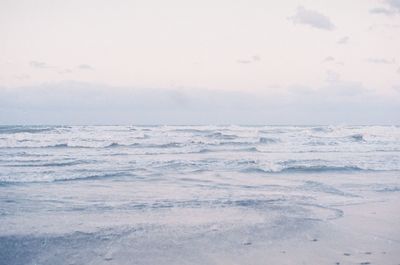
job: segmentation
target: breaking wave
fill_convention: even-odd
[[[194,172],[230,172],[230,174],[283,174],[345,172],[400,171],[400,127],[387,126],[248,126],[92,126],[0,126],[0,182],[25,182],[85,179],[95,180],[99,178],[110,179],[120,175],[128,175],[134,172],[144,177],[154,174],[163,177],[190,174]]]
[[[355,134],[348,137],[354,140],[354,141],[361,142],[365,141],[365,140],[362,134]]]
[[[56,128],[55,127],[51,127],[35,126],[0,126],[0,134],[8,134],[27,133],[33,134],[36,133],[42,133],[52,131]]]
[[[361,171],[372,171],[370,170],[362,169],[362,168],[355,166],[323,166],[319,165],[319,166],[315,165],[316,166],[312,165],[308,166],[290,166],[283,169],[279,172],[305,172],[310,173],[331,172],[342,172]]]

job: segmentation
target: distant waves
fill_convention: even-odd
[[[5,183],[67,181],[112,178],[150,177],[155,176],[168,177],[172,175],[191,174],[198,172],[229,172],[241,174],[286,174],[348,172],[400,171],[400,128],[395,126],[0,126],[0,182]]]

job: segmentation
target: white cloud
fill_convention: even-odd
[[[349,40],[349,37],[347,36],[345,36],[341,38],[337,41],[337,44],[347,44]]]
[[[387,0],[387,2],[391,8],[397,11],[398,12],[400,12],[400,0]]]
[[[330,70],[329,69],[326,73],[326,80],[328,83],[337,82],[340,80],[340,74],[334,71]]]
[[[327,56],[329,57],[324,58],[323,62],[326,63],[327,62],[331,62],[335,61],[335,58],[331,56]]]
[[[375,25],[371,25],[369,28],[370,31],[379,29],[383,29],[398,30],[400,29],[400,25],[396,24],[373,24]]]
[[[40,61],[30,61],[29,65],[34,68],[43,69],[53,68],[51,67],[53,66],[49,66],[47,63]]]
[[[91,65],[85,64],[81,64],[77,66],[78,69],[85,70],[94,70],[94,69]]]
[[[394,64],[395,62],[395,60],[394,59],[390,59],[389,61],[389,59],[381,58],[369,58],[368,57],[367,62],[375,64]]]
[[[370,8],[370,13],[375,14],[381,14],[389,16],[394,16],[392,15],[400,14],[400,0],[387,0],[384,2],[385,6],[386,7],[378,7],[371,9]]]
[[[119,87],[113,87],[95,84],[72,82],[53,83],[39,86],[4,88],[0,88],[0,124],[53,124],[184,124],[227,124],[316,124],[359,123],[372,124],[377,123],[396,124],[400,122],[400,98],[383,98],[369,90],[365,89],[361,83],[343,81],[336,77],[329,80],[324,87],[283,88],[281,94],[269,94],[265,92],[247,92],[195,89],[159,89]],[[336,75],[332,72],[327,74]]]
[[[70,69],[62,69],[64,70],[59,70],[58,73],[61,74],[70,74],[74,72]]]
[[[297,8],[296,14],[292,17],[288,18],[293,21],[294,24],[303,24],[308,25],[312,27],[324,30],[333,30],[335,27],[333,23],[331,21],[329,17],[325,16],[325,15],[313,10],[305,9],[305,8],[301,6]]]
[[[259,62],[261,61],[261,57],[258,55],[254,55],[252,56],[248,59],[240,59],[236,60],[237,63],[242,64],[250,64],[255,62]]]
[[[380,8],[376,8],[370,9],[370,13],[375,14],[382,14],[390,16],[395,14],[395,12],[394,11],[387,8],[383,8],[379,7]]]
[[[30,75],[26,74],[21,74],[17,75],[14,75],[14,78],[18,80],[26,80],[30,79]]]
[[[240,59],[236,60],[237,63],[242,64],[249,64],[253,62],[252,60]]]

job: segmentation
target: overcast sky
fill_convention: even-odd
[[[0,124],[52,123],[93,124],[139,123],[144,124],[250,123],[257,124],[334,124],[343,123],[366,124],[400,124],[400,0],[286,0],[276,1],[254,0],[169,0],[117,1],[101,0],[0,0]]]

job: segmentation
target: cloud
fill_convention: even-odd
[[[236,60],[237,63],[242,64],[249,64],[257,62],[260,62],[261,61],[261,57],[258,55],[254,55],[252,56],[248,59],[240,59]]]
[[[370,8],[370,13],[375,14],[381,14],[389,16],[394,16],[392,15],[400,14],[400,0],[386,0],[385,2],[384,0],[385,7],[378,7],[371,9]]]
[[[400,25],[396,24],[374,24],[376,25],[371,25],[369,28],[370,31],[378,29],[387,29],[398,30],[400,29]]]
[[[330,70],[329,69],[326,73],[326,80],[328,83],[337,82],[340,80],[340,74],[334,71]]]
[[[334,58],[335,57],[330,56],[326,57],[323,61],[324,63],[328,62],[332,62],[336,59]]]
[[[39,69],[51,69],[55,70],[58,74],[69,74],[73,73],[73,70],[69,68],[64,68],[55,66],[51,66],[46,63],[47,62],[39,61],[30,61],[29,64],[31,67]],[[82,70],[94,70],[94,69],[91,65],[87,64],[81,64],[76,67],[76,68]]]
[[[389,16],[394,15],[395,13],[394,11],[387,8],[372,8],[374,9],[370,9],[370,13],[375,14],[383,14]]]
[[[70,69],[62,69],[64,70],[59,70],[58,73],[61,74],[70,74],[74,72]]]
[[[384,98],[364,88],[361,83],[344,81],[337,79],[328,82],[322,87],[299,86],[292,89],[283,86],[279,93],[272,94],[265,91],[230,91],[199,89],[167,89],[120,87],[115,87],[98,84],[82,83],[72,81],[25,87],[0,88],[0,124],[7,124],[228,124],[336,124],[341,123],[364,124],[396,124],[400,123],[400,98],[392,97]]]
[[[393,59],[389,60],[384,58],[369,58],[368,57],[367,62],[375,64],[394,64],[395,62],[395,60]]]
[[[91,65],[85,64],[81,64],[77,66],[78,69],[85,70],[94,70],[94,69]]]
[[[400,12],[400,0],[387,0],[386,2],[388,3],[390,7],[398,12]]]
[[[338,61],[332,56],[329,56],[325,57],[322,61],[322,63],[326,63],[332,65],[330,64],[334,63],[334,65],[343,66],[344,64],[344,62],[342,61]]]
[[[53,67],[48,65],[47,63],[39,61],[30,61],[29,65],[34,68],[40,69],[44,69],[53,68]]]
[[[333,30],[336,28],[328,17],[316,11],[305,9],[305,8],[301,6],[297,8],[296,14],[292,17],[288,18],[293,21],[294,24],[303,24],[316,28],[324,30]]]
[[[253,62],[252,60],[239,59],[235,61],[238,63],[241,64],[249,64]]]
[[[15,75],[13,76],[15,79],[23,81],[24,80],[29,80],[30,78],[31,77],[27,74],[22,74],[18,75]]]
[[[349,37],[347,36],[345,36],[341,38],[337,41],[337,44],[347,44],[349,40]]]

